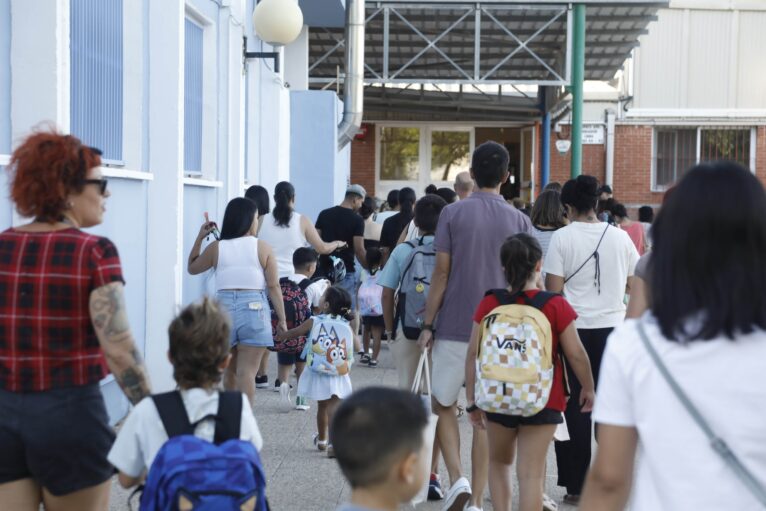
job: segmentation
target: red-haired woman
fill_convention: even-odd
[[[123,294],[123,280],[118,252],[110,240],[83,232],[81,229],[101,224],[109,191],[100,171],[100,151],[83,145],[76,137],[38,131],[25,140],[12,155],[10,166],[12,175],[11,196],[20,215],[34,219],[30,224],[0,232],[0,454],[0,500],[4,509],[38,511],[41,501],[47,510],[107,510],[112,469],[106,458],[114,439],[98,383],[110,369],[128,398],[135,404],[150,392],[146,371],[128,325]]]

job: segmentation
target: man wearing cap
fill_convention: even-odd
[[[356,287],[357,277],[355,273],[354,256],[358,259],[361,264],[366,268],[366,253],[364,247],[364,220],[357,212],[360,208],[366,195],[366,191],[361,185],[353,184],[348,187],[343,202],[339,205],[324,210],[319,214],[315,226],[321,238],[326,242],[338,240],[346,242],[346,246],[332,253],[344,262],[346,270],[346,276],[338,285],[344,289],[352,296],[352,309],[356,312]],[[355,345],[358,328],[358,319],[355,312],[355,318],[351,325],[355,336]]]

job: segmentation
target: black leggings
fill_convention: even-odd
[[[585,479],[591,460],[591,447],[592,432],[591,413],[584,413],[580,412],[579,395],[582,387],[569,364],[566,360],[565,365],[571,391],[571,395],[565,411],[565,417],[570,439],[564,442],[555,441],[555,448],[558,471],[558,485],[566,488],[568,494],[575,495],[581,494]],[[588,355],[595,383],[598,385],[600,366],[607,339],[614,328],[602,328],[600,329],[578,329],[578,333]]]

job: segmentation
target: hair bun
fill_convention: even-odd
[[[575,188],[578,194],[591,197],[600,197],[598,180],[595,177],[587,175],[581,175],[576,178],[575,183]]]

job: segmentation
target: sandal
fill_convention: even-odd
[[[327,440],[319,440],[319,435],[317,432],[313,437],[313,442],[315,446],[320,451],[326,451],[327,449],[328,444]]]

